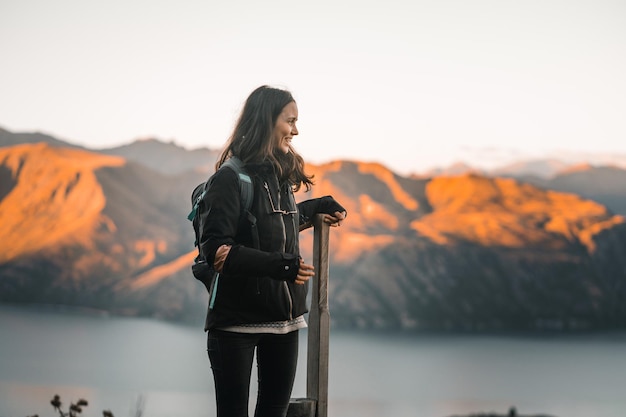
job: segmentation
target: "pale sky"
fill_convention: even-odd
[[[117,146],[144,137],[155,137],[188,147],[222,147],[248,94],[259,85],[268,84],[289,89],[298,101],[300,135],[293,143],[307,161],[318,163],[341,158],[380,162],[399,172],[408,173],[462,161],[487,167],[505,163],[521,156],[543,156],[567,151],[626,153],[626,1],[590,0],[454,0],[347,0],[286,1],[221,0],[0,0],[0,127],[16,132],[39,131],[92,148]]]

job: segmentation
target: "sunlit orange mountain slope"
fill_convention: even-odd
[[[37,253],[51,246],[76,244],[88,247],[92,243],[94,234],[101,229],[115,226],[102,212],[106,203],[106,197],[93,171],[106,166],[117,167],[121,166],[126,162],[121,158],[112,157],[66,148],[52,148],[44,144],[14,146],[13,148],[0,148],[0,166],[2,170],[2,188],[0,192],[0,263],[6,262],[18,257]]]
[[[581,244],[590,252],[595,251],[594,236],[603,231],[624,222],[624,218],[609,213],[604,206],[576,195],[545,190],[511,179],[489,178],[471,175],[434,179],[427,185],[426,194],[433,212],[410,223],[413,229],[436,242],[444,244],[462,240],[488,246],[519,248],[531,246],[549,249],[562,249],[573,244]]]
[[[491,329],[561,327],[575,328],[626,327],[626,222],[599,203],[571,193],[559,192],[512,179],[490,178],[474,174],[419,179],[399,176],[380,164],[340,161],[306,168],[315,175],[313,191],[297,194],[297,200],[331,194],[350,212],[345,224],[331,232],[331,306],[333,321],[337,326],[418,329]],[[207,296],[203,286],[192,278],[189,268],[194,251],[191,224],[186,220],[192,188],[209,174],[193,169],[168,176],[136,160],[132,162],[121,156],[35,144],[0,148],[0,301],[81,305],[120,313],[202,321]],[[303,232],[302,256],[311,257],[312,232]]]
[[[193,239],[185,217],[187,192],[179,189],[181,182],[189,189],[197,180],[169,178],[119,157],[60,147],[53,147],[42,143],[0,148],[0,297],[6,301],[20,301],[74,304],[136,314],[140,312],[168,316],[168,305],[176,305],[179,314],[182,307],[177,297],[182,293],[197,298],[195,283],[189,279],[181,280],[182,288],[172,296],[172,285],[166,284],[169,299],[143,301],[148,290],[152,294],[162,286],[163,272],[170,278],[188,268]],[[155,305],[160,305],[164,313],[157,312]],[[184,266],[178,258],[189,261]]]
[[[570,193],[562,193],[543,189],[511,179],[491,178],[471,174],[449,177],[437,177],[431,180],[415,180],[407,182],[381,165],[344,162],[337,162],[309,169],[316,174],[316,185],[312,196],[332,194],[345,204],[351,218],[338,234],[338,238],[348,240],[354,244],[338,245],[337,260],[353,259],[369,249],[379,247],[382,242],[393,243],[392,235],[411,236],[410,230],[418,238],[425,238],[436,244],[454,245],[462,242],[494,247],[564,249],[572,245],[581,245],[591,252],[595,250],[594,237],[605,229],[624,223],[624,217],[610,213],[603,205]],[[341,177],[349,178],[350,183],[342,183]]]

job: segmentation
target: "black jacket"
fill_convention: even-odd
[[[291,185],[285,182],[281,184],[270,165],[247,165],[246,170],[252,179],[254,196],[250,212],[242,214],[238,179],[235,172],[226,168],[221,169],[211,178],[205,199],[207,206],[200,218],[200,252],[209,265],[213,264],[217,249],[224,244],[232,246],[216,285],[212,290],[215,294],[215,302],[208,312],[204,330],[231,325],[287,320],[295,318],[307,312],[306,297],[308,286],[295,284],[300,258],[298,236],[300,225],[307,222],[317,213],[332,213],[345,210],[330,196],[308,200],[296,205]]]

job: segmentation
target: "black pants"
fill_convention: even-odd
[[[255,417],[282,417],[286,415],[296,371],[298,348],[298,330],[283,335],[267,334],[246,334],[215,330],[210,330],[208,336],[208,354],[214,376],[218,417],[248,417],[248,409],[250,382],[254,353],[256,348],[258,373],[258,393],[255,413]]]

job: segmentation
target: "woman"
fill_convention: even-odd
[[[346,211],[330,196],[305,201],[296,205],[293,193],[304,185],[308,191],[312,185],[312,177],[305,174],[303,158],[292,148],[292,140],[297,134],[298,108],[289,91],[263,86],[253,91],[247,100],[232,134],[220,158],[206,195],[209,206],[200,219],[201,229],[200,252],[220,276],[211,293],[213,301],[207,315],[208,353],[214,376],[218,417],[248,416],[249,387],[254,354],[256,349],[259,384],[255,417],[277,417],[286,415],[295,375],[298,349],[298,330],[305,327],[307,282],[314,275],[313,266],[305,263],[299,255],[298,232],[311,225],[311,219],[318,213],[323,213],[325,222],[337,227],[346,218]],[[250,211],[242,215],[239,179],[233,169],[219,168],[231,157],[239,158],[252,182],[254,192]]]

